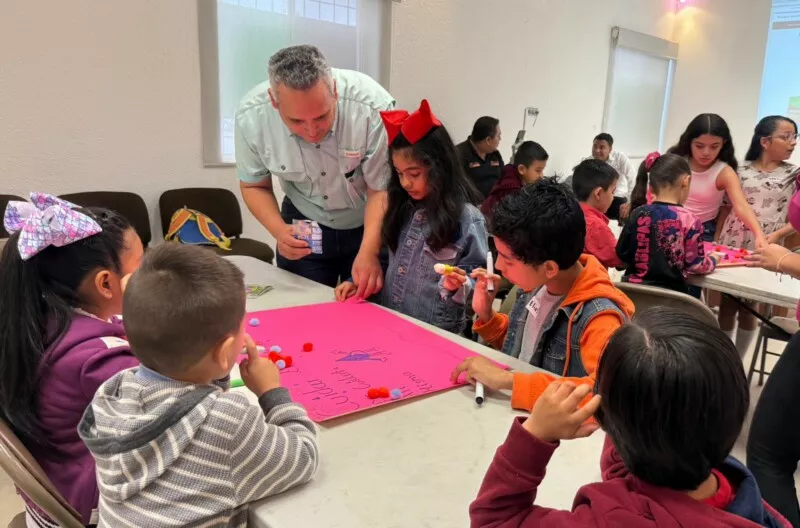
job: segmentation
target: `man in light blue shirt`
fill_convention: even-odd
[[[395,107],[391,95],[370,77],[354,71],[331,69],[322,53],[314,46],[302,45],[279,50],[269,61],[269,80],[257,86],[244,97],[237,111],[235,123],[236,166],[243,197],[250,211],[277,240],[278,267],[330,286],[352,276],[361,297],[368,297],[382,288],[383,278],[378,256],[381,244],[381,227],[386,201],[386,189],[391,173],[388,156],[388,139],[379,112]],[[295,238],[292,220],[306,219],[318,222],[322,231],[322,254],[312,254],[307,242]],[[280,210],[273,191],[273,175],[280,182],[286,196]]]
[[[619,220],[626,220],[630,213],[630,196],[635,185],[636,171],[627,156],[621,152],[613,148],[614,140],[609,133],[600,133],[594,138],[592,146],[592,158],[606,162],[616,170],[619,175],[613,201],[606,214],[608,218]]]

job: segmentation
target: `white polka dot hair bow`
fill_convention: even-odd
[[[10,201],[4,215],[4,227],[9,234],[20,233],[17,246],[22,260],[27,260],[50,246],[62,247],[102,232],[102,227],[92,218],[73,209],[78,206],[66,201],[45,193],[30,193],[31,202]]]

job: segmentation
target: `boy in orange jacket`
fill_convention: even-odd
[[[487,279],[499,284],[500,276],[488,276],[485,270],[475,270],[472,275],[476,282],[472,305],[477,317],[473,329],[489,345],[548,372],[513,373],[503,370],[483,357],[467,358],[451,374],[455,382],[463,372],[470,383],[480,382],[490,389],[512,389],[512,408],[529,410],[551,381],[560,375],[578,384],[592,384],[600,357],[611,335],[634,314],[634,304],[613,285],[606,270],[594,256],[582,254],[585,241],[586,225],[582,209],[569,188],[551,179],[544,179],[505,198],[495,209],[492,226],[498,252],[497,269],[519,289],[518,297],[509,315],[493,311],[494,292],[487,291]]]

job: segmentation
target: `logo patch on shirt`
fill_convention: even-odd
[[[491,161],[490,164],[490,166],[495,167],[499,166],[501,164],[497,161]]]
[[[123,347],[129,347],[129,343],[125,340],[117,337],[101,337],[100,340],[105,344],[108,349]]]
[[[469,168],[476,168],[480,167],[480,163],[478,162],[470,162],[469,164]]]
[[[344,154],[345,158],[361,158],[362,154],[360,150],[344,150],[343,154]]]

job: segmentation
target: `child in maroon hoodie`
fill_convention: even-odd
[[[522,143],[513,158],[513,162],[504,167],[501,176],[481,206],[481,211],[487,219],[490,219],[495,206],[507,195],[522,188],[526,184],[534,183],[542,178],[549,155],[541,145],[533,141],[527,141]]]
[[[98,387],[119,371],[138,365],[125,339],[122,323],[113,317],[122,311],[123,278],[138,268],[143,252],[142,242],[128,221],[114,212],[96,208],[79,209],[72,204],[46,194],[32,193],[30,202],[10,202],[4,216],[4,226],[11,235],[0,256],[0,415],[32,454],[52,483],[83,519],[84,524],[95,524],[91,514],[97,506],[98,496],[94,459],[78,435],[77,426]],[[26,499],[29,526],[57,526],[41,511]]]
[[[763,500],[751,472],[729,454],[741,430],[749,405],[749,389],[739,356],[732,342],[719,330],[672,308],[655,308],[641,314],[635,321],[620,328],[610,341],[598,368],[594,397],[581,407],[592,389],[565,382],[553,382],[536,402],[529,419],[516,418],[505,443],[499,448],[470,511],[472,527],[658,527],[749,527],[790,528],[790,524]],[[608,435],[601,462],[604,482],[582,486],[574,500],[572,511],[556,510],[533,504],[538,486],[544,478],[547,464],[561,440],[586,437],[602,426]],[[589,421],[594,413],[598,423]]]

